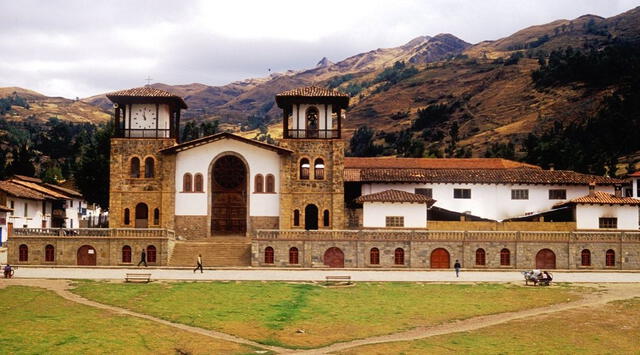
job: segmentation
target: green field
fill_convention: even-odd
[[[266,282],[175,282],[144,284],[128,284],[104,282],[82,281],[73,292],[92,300],[125,308],[180,323],[221,331],[267,344],[296,348],[313,348],[337,342],[384,334],[476,316],[517,310],[576,300],[584,290],[564,286],[546,288],[525,287],[507,284],[475,284],[357,283],[354,287],[338,288],[325,288],[314,284]]]
[[[514,353],[532,354],[640,354],[640,297],[630,300],[614,302],[598,308],[581,308],[541,317],[510,322],[470,332],[464,332],[407,342],[390,343],[359,347],[340,353],[345,354],[506,354]]]
[[[253,353],[255,349],[234,343],[214,339],[130,316],[124,316],[82,305],[67,300],[50,291],[39,288],[16,286],[9,286],[0,290],[0,318],[2,322],[2,331],[0,331],[0,353],[5,354],[111,354],[115,353],[138,354],[175,354],[179,353],[216,354],[244,354]]]

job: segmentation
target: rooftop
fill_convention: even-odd
[[[554,207],[558,207],[570,204],[599,204],[622,205],[640,205],[640,199],[637,199],[629,197],[617,197],[611,194],[599,191],[596,191],[592,194],[580,197],[567,201],[556,204]]]
[[[330,104],[343,109],[347,109],[349,102],[349,95],[336,90],[313,86],[308,86],[285,91],[276,95],[276,102],[279,108],[284,108],[288,105],[299,103],[322,104]]]
[[[9,195],[19,198],[35,200],[43,200],[47,197],[41,193],[28,188],[10,181],[0,181],[0,191],[3,191]]]
[[[186,109],[187,106],[182,97],[171,93],[167,91],[158,89],[149,86],[141,87],[117,91],[106,94],[107,98],[115,102],[119,98],[140,98],[144,97],[151,98],[168,98],[176,100],[180,104],[181,108]]]
[[[344,164],[346,168],[410,168],[433,169],[500,169],[527,168],[542,169],[538,166],[529,164],[500,158],[407,158],[385,157],[345,157]]]
[[[289,90],[280,93],[275,96],[277,97],[288,96],[311,97],[349,97],[349,95],[336,90],[313,86],[306,87],[302,87]]]
[[[426,196],[422,195],[399,190],[390,189],[380,192],[361,196],[356,199],[356,203],[373,202],[395,202],[400,203],[404,202],[409,203],[425,203],[429,205],[429,206],[433,205],[436,201]]]
[[[262,142],[252,139],[247,138],[228,132],[222,132],[180,144],[167,148],[161,150],[162,153],[169,154],[190,149],[212,142],[223,139],[233,139],[265,149],[275,151],[278,153],[291,153],[292,151],[288,149],[275,145]]]

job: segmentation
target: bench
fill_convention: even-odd
[[[143,282],[147,283],[151,281],[151,274],[149,273],[126,273],[125,276],[125,282]]]
[[[351,283],[351,276],[345,275],[327,275],[326,277],[325,275],[326,282],[335,282],[333,283],[343,282],[349,284]]]

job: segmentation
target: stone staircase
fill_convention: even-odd
[[[245,237],[215,237],[204,240],[200,239],[195,241],[176,241],[173,250],[169,258],[168,266],[195,267],[197,256],[201,253],[204,267],[225,267],[250,266],[250,260],[251,246],[250,239]]]

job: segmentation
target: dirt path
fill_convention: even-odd
[[[243,338],[224,333],[172,322],[148,315],[135,312],[125,309],[92,301],[70,292],[70,282],[66,280],[18,279],[11,280],[0,280],[0,289],[10,285],[17,285],[46,288],[53,291],[67,300],[116,313],[145,319],[172,327],[213,338],[270,350],[277,353],[314,354],[326,354],[366,345],[390,342],[416,340],[434,336],[474,330],[515,320],[531,317],[541,316],[582,307],[593,307],[603,305],[612,301],[628,299],[640,296],[640,284],[606,284],[601,290],[585,295],[581,300],[531,309],[470,318],[465,320],[455,321],[436,326],[420,327],[401,332],[340,343],[312,350],[294,350],[273,346],[268,346]]]

